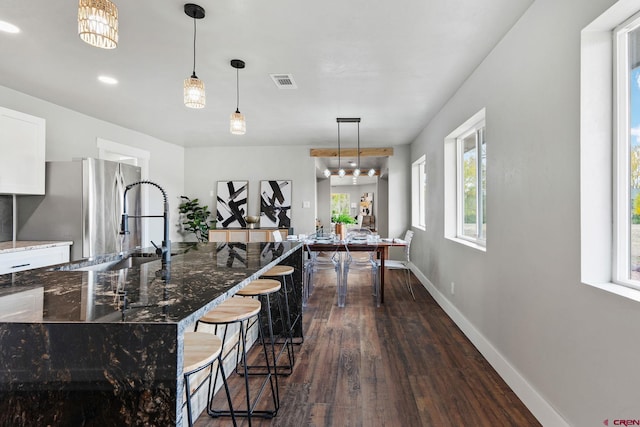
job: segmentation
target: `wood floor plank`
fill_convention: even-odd
[[[252,426],[306,427],[467,426],[540,426],[538,422],[470,342],[413,276],[415,302],[404,286],[404,272],[386,271],[385,305],[376,309],[369,282],[370,276],[365,272],[350,272],[346,307],[338,308],[336,302],[335,272],[330,271],[317,273],[314,292],[304,313],[305,342],[296,347],[296,365],[290,377],[280,377],[281,408],[273,420],[253,419]],[[212,419],[203,413],[195,424],[201,427],[230,426],[230,420]],[[232,374],[230,382],[241,383],[243,379]],[[248,426],[247,419],[241,419],[239,425]],[[239,393],[234,399],[242,401]]]

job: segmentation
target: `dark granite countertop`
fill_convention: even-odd
[[[299,248],[300,242],[286,242],[274,243],[172,243],[172,261],[166,269],[151,250],[136,251],[129,254],[110,254],[51,267],[4,275],[0,275],[0,298],[39,288],[43,294],[42,322],[147,323],[179,323],[179,329],[183,330],[203,314],[233,294]],[[100,266],[116,263],[129,256],[134,265],[101,271]],[[22,321],[11,319],[10,313],[0,313],[3,322]],[[87,271],[77,269],[86,267]]]

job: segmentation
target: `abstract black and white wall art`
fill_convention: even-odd
[[[281,180],[279,181],[261,181],[260,192],[261,203],[260,222],[260,227],[290,228],[291,222],[291,194],[292,182],[287,180]]]
[[[247,214],[248,185],[248,181],[218,181],[217,192],[217,212],[216,214],[218,227],[228,228],[229,227],[246,227],[246,223],[244,218]]]

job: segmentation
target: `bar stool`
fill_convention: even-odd
[[[186,332],[184,335],[184,345],[183,372],[186,395],[186,402],[189,427],[193,425],[191,401],[192,394],[189,380],[190,376],[209,367],[207,387],[208,385],[207,403],[211,398],[211,379],[213,368],[213,363],[217,360],[222,376],[233,425],[237,425],[233,409],[231,397],[223,367],[221,358],[222,348],[222,340],[215,335],[209,333],[197,332]],[[204,385],[206,380],[204,380],[195,388],[194,393],[196,392]]]
[[[233,297],[224,301],[219,305],[202,316],[196,323],[196,331],[200,323],[214,325],[216,334],[219,326],[224,326],[224,331],[222,341],[226,342],[230,324],[239,324],[240,335],[236,343],[221,357],[225,361],[235,348],[239,353],[242,348],[241,358],[244,371],[246,402],[246,410],[233,409],[233,413],[213,408],[213,399],[209,400],[207,411],[208,415],[215,418],[222,416],[238,416],[247,417],[249,425],[251,425],[251,416],[257,415],[267,418],[273,418],[277,413],[278,407],[277,396],[272,373],[267,352],[265,341],[262,336],[262,327],[259,328],[258,332],[267,366],[267,372],[263,374],[264,379],[256,396],[252,401],[250,390],[247,357],[247,339],[245,322],[257,315],[259,323],[262,326],[261,313],[261,301],[251,298]],[[268,382],[270,384],[273,400],[274,409],[257,411],[256,406]],[[216,379],[214,383],[214,390],[216,386],[217,374],[216,370]]]
[[[299,321],[301,320],[301,313],[298,313],[292,320],[293,315],[291,313],[289,301],[289,294],[291,294],[295,303],[298,299],[293,277],[295,271],[294,267],[285,265],[276,265],[263,274],[261,278],[275,279],[276,280],[281,281],[284,292],[286,317],[287,321],[287,327],[289,331],[289,335],[293,338],[294,329]],[[291,341],[294,344],[302,344],[305,336],[301,335],[301,340],[296,342]]]
[[[248,297],[260,298],[264,308],[266,305],[267,321],[272,348],[272,356],[274,371],[276,378],[276,390],[278,391],[277,381],[277,376],[282,375],[290,375],[292,371],[294,363],[294,357],[292,343],[292,337],[289,331],[285,325],[286,318],[283,310],[279,292],[281,288],[280,282],[272,279],[256,279],[236,293],[238,295]],[[270,296],[275,295],[281,319],[283,323],[282,332],[285,336],[277,358],[275,354],[275,340],[273,330],[273,322],[271,314],[271,307]],[[278,365],[278,361],[286,349],[287,351],[289,365]],[[262,365],[250,365],[247,369],[264,369],[269,367]],[[247,330],[256,323],[248,325]],[[286,370],[286,373],[281,370]],[[277,400],[279,401],[279,394]]]

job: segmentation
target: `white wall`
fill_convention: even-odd
[[[428,181],[427,231],[416,230],[411,260],[434,287],[433,293],[469,335],[545,425],[601,425],[604,419],[640,418],[638,355],[640,351],[640,303],[600,291],[580,283],[580,149],[580,30],[613,4],[613,0],[536,0],[528,11],[454,95],[412,144],[411,160],[426,153]],[[446,135],[482,108],[486,106],[487,164],[487,253],[444,239],[443,196],[443,142]],[[450,292],[450,283],[455,281],[455,295]]]
[[[316,209],[317,213],[317,217],[322,227],[323,232],[330,233],[331,229],[331,214],[330,210],[331,200],[331,190],[330,179],[317,179],[316,184],[317,204]]]
[[[217,181],[242,180],[249,180],[248,209],[250,215],[259,215],[260,211],[259,189],[261,180],[292,180],[292,225],[295,234],[303,233],[308,234],[315,232],[316,192],[315,159],[309,156],[309,146],[290,147],[272,146],[268,147],[201,147],[185,149],[185,197],[197,198],[215,214],[216,206]],[[303,208],[303,201],[309,201],[309,208]]]
[[[172,217],[171,239],[175,241],[181,240],[181,236],[176,232],[178,197],[184,192],[184,151],[183,147],[165,142],[156,138],[91,117],[31,96],[0,86],[0,106],[44,118],[46,122],[46,161],[61,161],[84,157],[98,157],[97,137],[150,152],[149,171],[149,179],[161,185],[168,194]],[[149,213],[162,215],[163,199],[160,191],[149,191]],[[163,230],[162,221],[150,219],[149,224],[149,239],[158,242],[162,240]]]
[[[410,147],[406,145],[394,147],[394,155],[388,159],[388,178],[386,181],[388,185],[388,196],[386,225],[384,215],[380,213],[381,220],[380,229],[381,236],[404,237],[406,230],[410,228],[411,198],[411,164],[412,160]],[[389,255],[391,259],[403,259],[403,251],[399,248],[390,248]],[[380,183],[386,180],[379,180]],[[380,191],[382,194],[382,187]]]

